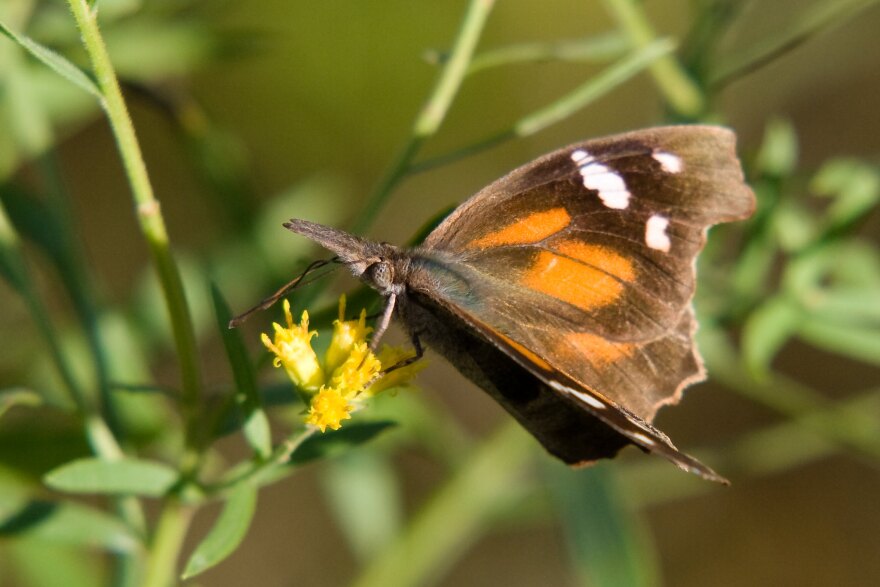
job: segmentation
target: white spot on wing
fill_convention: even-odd
[[[585,403],[596,409],[604,409],[608,406],[593,396],[564,385],[556,381],[548,381],[549,385],[556,390],[576,397]]]
[[[575,154],[582,153],[587,156],[576,161],[579,165],[579,172],[583,179],[583,184],[586,188],[597,191],[600,198],[605,206],[615,209],[627,209],[631,195],[622,177],[607,166],[597,162],[583,151],[579,151],[572,155],[573,160]]]
[[[646,228],[645,241],[648,246],[653,249],[668,252],[671,246],[671,242],[669,237],[666,232],[669,223],[669,219],[663,216],[654,214],[650,217],[646,224]]]
[[[662,169],[668,173],[676,174],[682,171],[683,165],[681,158],[673,154],[665,152],[656,152],[651,155],[656,161],[660,163]]]
[[[580,164],[593,159],[584,149],[579,149],[574,151],[571,155],[571,159],[576,163]]]

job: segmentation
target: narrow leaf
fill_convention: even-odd
[[[817,301],[810,306],[811,317],[826,322],[841,324],[860,324],[864,325],[866,321],[872,321],[880,327],[880,287],[864,288],[835,287],[824,291]]]
[[[24,35],[16,33],[0,22],[0,32],[15,42],[57,73],[90,94],[103,101],[102,93],[91,77],[63,56]]]
[[[400,493],[394,470],[386,456],[370,450],[351,452],[322,469],[322,479],[331,510],[335,515],[337,525],[344,534],[350,547],[360,561],[367,561],[377,556],[399,534],[402,517],[402,505]]]
[[[777,177],[783,177],[791,174],[797,164],[798,154],[798,139],[793,126],[789,120],[778,118],[773,118],[767,124],[763,141],[758,154],[756,164],[763,173]]]
[[[139,542],[128,527],[120,520],[101,511],[85,505],[66,502],[36,501],[19,500],[6,498],[6,502],[0,509],[0,537],[20,539],[25,538],[33,538],[55,543],[105,549],[114,552],[128,552],[136,548]]]
[[[800,323],[798,331],[799,335],[815,346],[853,358],[880,366],[880,327],[862,326],[847,324],[838,324],[815,319],[809,319]]]
[[[182,578],[188,579],[216,565],[230,555],[244,539],[255,511],[257,498],[257,489],[250,484],[244,483],[231,493],[217,521],[209,533],[192,554],[186,566]]]
[[[289,463],[293,465],[300,465],[316,459],[327,458],[341,454],[356,446],[369,441],[387,429],[396,424],[389,421],[378,421],[376,422],[365,422],[348,424],[341,429],[311,436],[298,447],[291,457]]]
[[[74,493],[123,494],[150,497],[159,497],[165,494],[178,479],[178,474],[173,468],[158,462],[135,459],[124,459],[111,461],[95,458],[87,458],[73,461],[51,471],[44,476],[44,483],[54,489]]]
[[[772,360],[786,342],[795,334],[801,314],[795,301],[783,296],[779,296],[768,301],[758,308],[749,318],[745,325],[743,335],[743,349],[745,362],[753,374],[757,376],[766,374]]]
[[[826,229],[828,233],[840,231],[860,220],[864,215],[870,212],[880,199],[880,172],[877,167],[858,160],[840,158],[830,161],[823,166],[811,182],[811,188],[819,194],[835,198],[825,215]]]
[[[645,531],[622,497],[623,493],[616,485],[607,468],[597,467],[575,471],[559,467],[554,465],[555,473],[551,487],[567,538],[570,553],[582,584],[600,587],[623,585],[638,587],[658,584],[657,558]]]
[[[238,331],[227,326],[232,316],[228,305],[216,285],[212,284],[212,296],[217,324],[235,380],[237,392],[235,400],[243,412],[243,429],[244,435],[250,446],[259,457],[266,458],[272,451],[270,429],[268,419],[261,406],[261,402],[253,369],[244,344]]]
[[[4,541],[3,547],[4,563],[8,560],[9,564],[3,566],[2,585],[7,586],[8,567],[12,567],[12,573],[18,580],[17,585],[48,587],[91,587],[103,583],[99,557],[95,556],[87,556],[82,549],[51,543],[37,539],[22,539],[13,541]]]
[[[0,390],[0,418],[11,408],[16,405],[33,407],[41,405],[43,402],[42,397],[36,392],[30,389],[19,387],[13,387]]]

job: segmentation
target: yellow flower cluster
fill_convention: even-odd
[[[362,407],[363,401],[386,389],[406,385],[423,366],[423,362],[417,362],[384,375],[382,371],[413,355],[413,351],[407,351],[401,348],[384,346],[377,355],[370,350],[367,336],[373,329],[366,326],[366,311],[362,310],[358,320],[344,320],[345,299],[342,295],[339,304],[339,318],[334,322],[331,340],[322,364],[311,345],[311,339],[318,335],[318,331],[309,331],[309,313],[304,310],[299,325],[294,324],[288,300],[283,301],[286,327],[274,322],[274,340],[264,333],[261,341],[275,356],[274,365],[285,369],[292,382],[309,398],[309,408],[305,423],[315,426],[323,432],[328,428],[335,430],[340,428],[342,421],[351,418],[351,412]]]

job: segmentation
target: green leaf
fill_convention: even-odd
[[[776,209],[772,219],[777,239],[782,249],[787,252],[797,252],[814,243],[819,235],[818,223],[813,213],[798,202],[792,201],[782,202]]]
[[[836,159],[825,164],[812,180],[811,187],[817,194],[835,198],[825,215],[826,231],[837,231],[849,226],[858,221],[874,207],[880,199],[880,173],[876,167],[857,160],[849,159]]]
[[[99,548],[114,552],[128,552],[133,550],[139,545],[139,540],[121,520],[89,506],[67,502],[29,501],[4,497],[0,510],[0,538],[31,538],[62,544]]]
[[[793,126],[787,119],[773,118],[767,124],[763,141],[757,159],[757,166],[764,174],[776,177],[784,177],[790,175],[796,166],[798,157],[798,140]]]
[[[34,41],[28,37],[14,32],[0,22],[0,32],[29,52],[36,58],[66,79],[97,98],[103,102],[103,96],[99,88],[90,76],[64,57],[52,50]]]
[[[95,458],[86,458],[70,462],[51,471],[44,476],[44,483],[54,489],[74,493],[118,494],[135,495],[149,497],[159,497],[165,495],[178,479],[178,472],[167,465],[157,462],[129,458],[112,461]]]
[[[21,582],[16,584],[21,585],[47,587],[93,587],[97,585],[105,584],[101,562],[97,555],[90,556],[80,548],[73,548],[36,539],[22,539],[13,541],[4,541],[3,547],[4,561],[9,560],[14,576]],[[3,585],[6,587],[7,570],[4,564]]]
[[[842,324],[863,324],[868,321],[872,321],[880,326],[880,287],[868,288],[861,289],[848,287],[835,287],[824,291],[819,295],[817,300],[809,306],[811,317],[821,321]]]
[[[860,288],[873,289],[880,287],[880,251],[870,242],[851,239],[842,242],[835,247],[837,262],[833,265],[832,270],[835,282],[847,287],[851,286]]]
[[[216,285],[212,283],[211,290],[217,324],[235,380],[237,392],[235,400],[244,413],[243,433],[249,445],[260,458],[267,458],[272,450],[271,433],[268,419],[262,408],[254,373],[246,348],[238,330],[229,328],[228,324],[232,316],[228,305]]]
[[[324,459],[342,454],[354,447],[369,441],[389,428],[395,426],[395,422],[385,421],[377,421],[375,422],[354,422],[346,425],[338,430],[314,435],[302,443],[292,455],[289,462],[292,465],[301,465],[316,459]]]
[[[782,279],[782,290],[802,298],[806,292],[810,292],[820,288],[822,283],[829,271],[833,269],[834,265],[840,262],[838,246],[824,246],[811,249],[793,258],[785,267]]]
[[[322,481],[333,513],[352,550],[360,561],[368,561],[378,555],[400,532],[402,517],[402,502],[394,470],[386,457],[370,449],[348,453],[322,469]]]
[[[41,405],[43,401],[42,397],[36,392],[30,389],[19,387],[13,387],[0,390],[0,418],[11,408],[16,405],[33,407]]]
[[[607,468],[599,466],[578,470],[564,469],[554,463],[551,488],[567,538],[570,553],[582,584],[598,587],[609,587],[624,585],[635,587],[657,585],[659,581],[656,555],[645,531],[623,497],[624,493],[615,483]]]
[[[257,491],[251,484],[245,483],[234,490],[230,495],[217,521],[209,533],[192,554],[182,575],[182,579],[188,579],[216,565],[230,555],[244,539],[256,509]]]
[[[782,347],[796,332],[801,315],[800,309],[795,301],[783,296],[777,296],[762,304],[749,318],[745,324],[743,334],[743,344],[744,360],[751,371],[755,376],[765,375],[774,357]]]
[[[807,319],[799,325],[798,333],[803,338],[815,346],[859,360],[880,366],[880,327],[873,325],[862,326],[850,324],[840,324],[814,319]]]

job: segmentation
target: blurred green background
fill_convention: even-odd
[[[782,193],[792,205],[771,218],[784,233],[762,273],[733,268],[758,279],[761,293],[727,315],[731,339],[760,339],[773,370],[750,389],[766,401],[730,389],[739,375],[711,379],[690,390],[681,406],[662,411],[656,423],[687,451],[712,446],[705,459],[734,482],[729,488],[711,486],[630,449],[578,486],[536,449],[522,470],[508,478],[498,515],[482,517],[426,576],[427,585],[866,585],[880,582],[880,352],[880,319],[862,294],[870,341],[832,348],[775,321],[767,335],[747,320],[778,292],[789,259],[827,211],[810,179],[831,158],[858,158],[860,167],[836,175],[876,177],[880,151],[880,8],[872,2],[737,1],[640,2],[657,34],[675,39],[695,76],[712,74],[814,18],[815,32],[783,44],[774,60],[715,89],[708,117],[734,128],[762,207]],[[101,0],[102,29],[120,77],[193,308],[206,389],[221,396],[232,381],[212,315],[208,280],[214,280],[235,311],[246,309],[322,254],[280,227],[289,216],[349,227],[406,140],[453,40],[468,3],[419,1],[355,2]],[[78,326],[83,307],[52,257],[75,241],[88,279],[80,294],[94,300],[114,382],[175,387],[178,375],[167,324],[112,133],[93,99],[4,39],[0,39],[0,161],[4,206],[24,239],[27,262],[78,377],[90,382],[89,338]],[[382,403],[401,423],[378,440],[264,488],[246,539],[232,556],[191,584],[216,585],[339,585],[351,583],[425,505],[433,503],[466,458],[508,418],[503,410],[436,356],[417,385]],[[547,151],[588,137],[686,119],[669,108],[651,75],[644,71],[557,125],[407,178],[398,185],[367,235],[403,244],[436,215],[511,169]],[[424,146],[419,160],[440,156],[495,134],[598,74],[626,52],[618,37],[608,37],[607,52],[587,61],[553,59],[494,67],[467,77],[439,133]],[[488,21],[477,52],[528,43],[553,43],[615,33],[619,26],[603,2],[508,0],[497,4]],[[77,424],[47,408],[20,407],[0,419],[0,485],[33,487],[41,473],[88,451]],[[26,302],[6,281],[0,287],[0,389],[35,388],[52,405],[66,404]],[[34,536],[17,542],[8,508],[0,508],[0,585],[59,584],[76,574],[39,573],[37,559],[107,578],[101,551]],[[2,0],[0,20],[88,68],[72,19],[63,2]],[[815,415],[778,407],[774,375],[818,393],[819,405],[858,412],[826,435],[804,423]],[[130,434],[141,453],[170,460],[175,440],[161,439],[168,409],[131,392],[121,411],[147,410]],[[840,230],[866,250],[868,273],[875,267],[880,220],[876,205]],[[686,54],[700,43],[698,24],[727,12],[737,15],[712,45],[712,55]],[[258,336],[281,314],[276,308],[257,316],[243,328],[252,357],[262,356]],[[218,508],[199,510],[184,548],[184,559],[211,527]],[[214,459],[231,462],[248,456],[240,438],[226,437]],[[72,235],[54,234],[30,201],[39,201],[69,226]],[[605,493],[624,513],[608,523],[588,500]],[[584,511],[585,525],[605,529],[585,538],[558,520]],[[354,282],[336,279],[318,300],[329,305]],[[398,402],[431,406],[437,423],[418,423],[425,407],[393,407]],[[783,153],[778,168],[768,162],[768,135]],[[61,181],[65,198],[46,196]],[[444,426],[448,437],[423,439]],[[713,312],[712,296],[697,305]],[[263,368],[261,382],[277,375]]]

